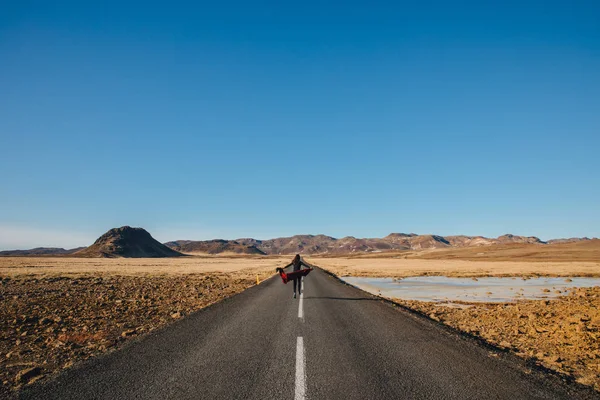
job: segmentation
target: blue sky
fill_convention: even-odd
[[[253,237],[264,238],[304,233],[367,237],[403,232],[497,236],[508,232],[542,237],[600,236],[600,31],[598,2],[479,2],[226,2],[166,3],[88,2],[15,2],[3,4],[0,22],[0,249],[51,246],[69,247],[90,244],[97,236],[116,225],[144,226],[159,240]]]

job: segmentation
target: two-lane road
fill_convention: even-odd
[[[593,392],[571,385],[563,385],[558,379],[538,373],[524,374],[522,365],[511,357],[491,357],[488,350],[425,319],[396,309],[372,296],[347,285],[317,269],[305,278],[305,292],[301,298],[293,299],[291,284],[285,285],[276,277],[231,298],[200,311],[166,328],[137,340],[120,350],[87,362],[67,371],[48,383],[32,386],[21,393],[22,399],[333,399],[571,399],[600,398]]]

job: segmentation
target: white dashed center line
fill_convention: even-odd
[[[302,319],[304,315],[303,308],[303,301],[304,287],[300,295],[299,301],[298,318]]]
[[[303,337],[297,337],[296,360],[296,366],[295,389],[295,400],[305,400],[306,386],[305,359]]]

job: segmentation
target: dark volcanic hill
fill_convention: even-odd
[[[242,244],[236,241],[231,241],[219,239],[214,240],[204,241],[197,241],[181,240],[165,243],[165,246],[177,251],[184,253],[199,253],[214,254],[225,253],[248,254],[254,254],[263,255],[267,254],[260,250],[254,245]]]
[[[91,246],[72,254],[76,257],[106,257],[111,258],[115,257],[138,258],[148,258],[171,257],[183,256],[183,254],[164,245],[156,240],[145,230],[141,228],[134,228],[127,226],[119,227],[110,230],[99,238]]]
[[[12,250],[0,251],[0,256],[38,256],[45,255],[67,255],[72,254],[80,250],[85,249],[85,247],[81,247],[72,249],[39,247],[35,248],[26,250]]]

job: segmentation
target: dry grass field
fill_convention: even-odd
[[[589,277],[600,276],[600,262],[563,262],[550,261],[542,262],[520,261],[475,261],[453,260],[408,259],[400,258],[356,258],[352,257],[322,258],[314,257],[306,260],[326,269],[339,276],[399,277],[431,275],[438,275],[456,277],[509,276],[585,276]]]
[[[234,273],[240,276],[254,276],[258,274],[261,280],[274,274],[275,268],[290,263],[291,257],[276,257],[236,256],[219,257],[211,256],[190,256],[192,257],[168,258],[82,258],[60,257],[0,257],[0,276],[14,277],[25,276],[72,276],[70,277],[97,275],[144,276],[179,275],[218,273]]]
[[[468,247],[456,249],[444,249],[431,252],[425,252],[413,255],[415,258],[424,259],[447,259],[502,261],[508,261],[512,260],[541,262],[554,261],[560,261],[571,262],[576,261],[587,262],[600,262],[600,239],[593,240],[567,243],[562,243],[546,245],[532,244],[518,244],[498,245],[479,247]]]
[[[340,276],[403,277],[425,275],[441,275],[457,277],[500,276],[600,276],[600,240],[595,240],[547,245],[525,244],[516,244],[417,251],[359,254],[340,256],[311,257],[310,261]]]

